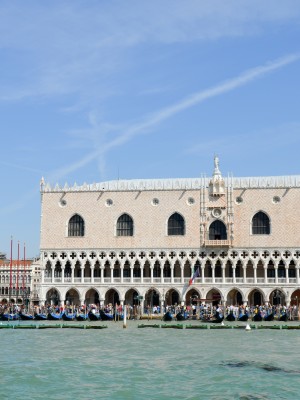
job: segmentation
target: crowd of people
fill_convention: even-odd
[[[108,304],[101,307],[99,304],[79,305],[73,305],[67,304],[63,306],[47,304],[43,306],[33,306],[27,309],[23,305],[13,304],[0,304],[0,314],[8,313],[15,314],[20,313],[43,314],[54,313],[58,314],[62,312],[76,314],[88,314],[89,312],[98,313],[100,309],[106,313],[117,316],[123,315],[125,306],[128,319],[137,319],[144,315],[148,316],[155,315],[164,315],[167,311],[174,316],[180,313],[186,318],[203,319],[211,317],[217,314],[226,317],[231,313],[236,319],[246,314],[251,318],[258,313],[263,317],[273,314],[275,318],[286,314],[289,321],[300,320],[300,308],[296,305],[285,306],[280,304],[274,305],[267,303],[263,305],[228,305],[225,307],[219,304],[214,305],[209,303],[200,303],[188,305],[167,305],[163,308],[158,305],[151,306],[146,304],[143,311],[140,305],[129,305],[123,306],[119,304]]]
[[[256,314],[260,313],[263,318],[268,315],[272,314],[279,319],[283,314],[287,315],[288,320],[300,320],[300,310],[298,306],[294,305],[287,306],[279,304],[277,305],[272,305],[269,303],[262,305],[254,305],[250,306],[246,305],[229,305],[225,306],[218,304],[213,305],[209,303],[201,303],[196,305],[194,304],[186,306],[172,305],[165,307],[165,312],[169,311],[173,315],[180,313],[187,317],[192,317],[202,319],[212,317],[217,314],[226,318],[231,313],[236,319],[246,314],[251,318]],[[156,313],[155,307],[153,307],[153,313]],[[149,306],[146,311],[147,315],[149,312]]]

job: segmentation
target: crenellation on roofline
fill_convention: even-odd
[[[89,184],[85,183],[79,186],[75,183],[70,186],[67,182],[64,186],[59,184],[53,185],[47,183],[42,179],[40,186],[41,193],[54,192],[96,192],[103,191],[107,192],[124,191],[141,191],[192,190],[197,190],[209,187],[210,177],[203,176],[198,178],[183,178],[161,179],[144,179],[122,180],[113,180]],[[286,188],[300,188],[300,175],[292,175],[290,176],[276,176],[254,177],[224,177],[225,186],[233,189]]]

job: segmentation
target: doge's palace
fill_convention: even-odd
[[[102,305],[110,303],[153,305],[190,304],[199,301],[227,304],[297,304],[300,297],[300,229],[298,211],[300,200],[300,176],[244,177],[223,177],[220,170],[218,157],[214,158],[213,176],[182,179],[122,180],[71,186],[51,186],[41,180],[41,263],[42,271],[40,293],[41,303],[98,304]]]

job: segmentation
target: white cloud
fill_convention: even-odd
[[[40,169],[37,169],[14,163],[6,162],[1,160],[0,163],[1,165],[6,166],[10,168],[19,169],[19,170],[31,172],[36,173],[40,175],[41,173]]]
[[[61,50],[66,48],[66,44],[70,45],[68,54],[85,49],[89,54],[91,50],[114,46],[130,46],[147,41],[170,43],[203,39],[214,39],[218,37],[242,35],[252,33],[263,28],[263,23],[283,23],[297,19],[300,14],[300,3],[296,0],[277,1],[273,0],[250,0],[241,2],[237,0],[215,0],[205,1],[191,0],[184,2],[177,0],[172,0],[144,2],[136,0],[125,2],[121,1],[85,3],[77,1],[61,1],[50,5],[36,1],[27,2],[19,1],[3,1],[0,7],[0,47],[12,46],[30,48],[41,46],[46,42],[49,47],[45,51],[56,52],[59,56]],[[14,31],[14,25],[19,29]]]
[[[208,154],[212,154],[217,151],[223,155],[231,156],[232,154],[241,155],[241,157],[245,157],[245,152],[240,148],[247,149],[247,154],[251,154],[251,158],[255,154],[261,153],[266,154],[270,149],[270,143],[272,146],[273,153],[275,148],[280,149],[287,147],[290,149],[293,144],[298,147],[299,139],[300,122],[292,122],[266,129],[244,133],[239,132],[238,134],[228,135],[223,138],[218,137],[218,139],[214,140],[201,141],[200,143],[193,143],[192,146],[185,149],[185,154],[191,154],[199,156],[204,156]],[[270,138],[272,138],[271,144],[270,142]]]
[[[17,2],[3,1],[0,6],[0,48],[14,52],[14,57],[21,57],[23,71],[18,72],[18,82],[5,80],[0,85],[1,101],[17,101],[32,97],[61,95],[79,93],[82,103],[95,104],[95,99],[103,98],[115,91],[117,87],[106,85],[107,77],[120,70],[124,70],[130,61],[128,49],[144,44],[155,43],[165,44],[212,40],[227,37],[232,37],[256,34],[262,32],[270,26],[292,25],[300,17],[300,3],[292,0],[279,1],[269,0],[235,1],[213,0],[200,2],[195,0],[184,2],[178,0],[154,1],[148,2],[135,1],[93,2],[83,3],[79,1],[62,1],[50,4],[37,1]]]
[[[175,104],[160,110],[147,117],[143,120],[124,129],[120,135],[111,140],[105,141],[106,132],[98,128],[94,118],[90,120],[92,127],[91,131],[93,136],[100,138],[102,144],[97,143],[96,149],[78,161],[54,172],[54,177],[58,179],[72,172],[81,168],[96,159],[104,165],[103,159],[106,153],[112,149],[124,144],[136,136],[148,132],[165,120],[170,118],[183,111],[209,99],[226,93],[243,86],[272,72],[299,60],[300,54],[291,54],[263,65],[247,70],[236,77],[228,80],[208,89],[195,93]]]

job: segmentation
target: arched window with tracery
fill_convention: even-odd
[[[116,232],[117,236],[133,236],[133,219],[127,214],[122,214],[118,219],[117,223]]]
[[[73,237],[77,237],[84,236],[84,231],[85,226],[83,218],[80,215],[76,214],[74,216],[70,218],[68,226],[68,236]]]
[[[168,221],[168,234],[169,236],[176,235],[184,235],[185,233],[185,223],[184,219],[180,214],[176,213],[175,213],[171,215]]]
[[[216,221],[212,222],[209,228],[209,240],[227,240],[227,232],[225,224],[221,221],[219,220],[214,220]]]
[[[270,234],[270,221],[269,217],[263,212],[261,211],[257,213],[256,213],[253,218],[252,221],[252,234],[255,235],[266,234]]]

